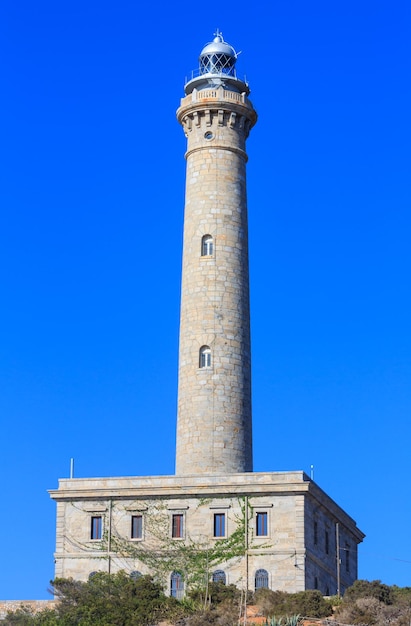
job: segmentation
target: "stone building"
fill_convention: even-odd
[[[57,502],[56,576],[86,580],[93,572],[125,570],[136,576],[152,572],[161,577],[171,594],[180,597],[196,576],[252,589],[264,587],[292,592],[318,588],[323,594],[333,594],[351,585],[357,576],[357,547],[364,537],[354,521],[303,472],[252,472],[251,371],[246,182],[246,140],[258,117],[249,98],[249,85],[236,75],[236,53],[218,31],[213,41],[202,48],[198,72],[187,82],[177,115],[187,138],[187,159],[180,331],[176,472],[174,476],[62,479],[50,495]]]

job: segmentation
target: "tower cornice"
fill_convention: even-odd
[[[187,129],[187,123],[190,124],[190,120],[196,120],[198,126],[198,116],[206,117],[209,112],[215,116],[220,110],[230,114],[228,125],[234,126],[237,122],[240,126],[247,121],[247,136],[249,131],[255,124],[257,120],[257,114],[251,102],[247,97],[245,93],[238,93],[227,90],[221,86],[215,89],[195,90],[190,94],[181,99],[181,104],[177,112],[177,119],[183,125],[185,132]],[[211,126],[211,119],[205,119],[206,125]],[[220,125],[222,125],[222,120],[220,119]]]

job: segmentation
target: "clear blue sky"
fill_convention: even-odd
[[[316,482],[352,516],[368,537],[360,548],[359,576],[402,586],[411,586],[410,420],[411,416],[410,171],[410,2],[301,0],[178,5],[170,3],[92,0],[5,0],[0,7],[1,108],[0,189],[0,295],[1,538],[0,599],[45,598],[53,570],[56,508],[46,492],[69,474],[70,458],[74,456],[76,477],[174,473],[179,301],[185,166],[185,137],[175,118],[186,76],[197,67],[198,54],[218,26],[240,54],[237,71],[248,76],[259,120],[248,141],[248,178],[252,315],[255,470],[314,470]]]

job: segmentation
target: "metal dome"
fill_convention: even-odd
[[[216,35],[212,42],[207,44],[203,49],[200,54],[200,58],[204,55],[212,53],[221,53],[226,54],[235,58],[236,60],[237,55],[234,49],[231,45],[224,41],[222,34],[218,30]]]

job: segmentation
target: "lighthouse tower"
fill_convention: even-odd
[[[218,31],[213,41],[204,47],[199,58],[199,71],[185,86],[185,95],[177,112],[178,121],[182,124],[187,140],[187,159],[180,329],[176,474],[230,474],[252,471],[251,371],[246,170],[247,157],[245,144],[250,130],[257,120],[257,114],[248,98],[249,90],[247,83],[237,77],[235,66],[237,54]]]
[[[193,547],[207,569],[197,574],[205,581],[220,581],[247,589],[270,588],[293,593],[316,588],[326,595],[346,590],[357,577],[358,545],[365,537],[351,517],[301,470],[252,472],[250,327],[246,187],[246,139],[258,116],[248,98],[249,86],[235,74],[236,53],[218,31],[213,41],[201,50],[199,70],[187,83],[177,116],[187,137],[187,163],[180,334],[176,475],[60,479],[58,488],[49,492],[57,504],[55,577],[68,577],[85,581],[96,571],[115,572],[125,569],[133,578],[147,574],[158,576],[171,595],[180,599],[191,583],[182,575],[192,567],[189,549],[173,566],[169,556],[176,553],[170,542]],[[335,558],[342,549],[344,566]],[[211,559],[216,544],[220,557]]]

